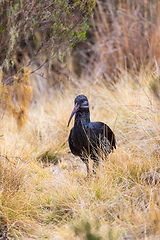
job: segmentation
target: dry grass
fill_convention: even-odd
[[[64,91],[51,94],[43,98],[36,104],[31,105],[28,122],[25,128],[21,133],[17,133],[17,126],[11,117],[3,116],[0,123],[1,127],[0,190],[0,229],[3,234],[8,230],[8,235],[18,239],[71,239],[75,240],[90,239],[158,239],[160,235],[160,183],[160,165],[159,161],[160,155],[160,126],[159,103],[152,95],[150,88],[152,76],[138,76],[136,84],[129,76],[124,76],[111,91],[103,84],[92,84],[88,81],[82,82],[80,86],[76,82],[74,86],[70,85]],[[101,163],[96,176],[86,180],[86,168],[79,158],[74,157],[69,150],[67,140],[70,130],[66,127],[68,119],[73,107],[74,97],[80,93],[86,94],[90,101],[91,120],[98,120],[106,122],[115,132],[117,140],[117,149],[105,162]]]
[[[85,77],[87,73],[92,76],[93,81],[99,81],[104,78],[106,82],[113,83],[113,81],[117,81],[117,77],[123,70],[127,71],[134,76],[135,72],[139,72],[147,66],[153,71],[160,62],[160,40],[159,42],[160,34],[159,28],[160,22],[160,2],[156,0],[146,0],[142,1],[136,0],[132,1],[128,0],[114,0],[110,1],[96,0],[96,7],[94,10],[94,14],[91,19],[91,28],[89,34],[89,40],[83,43],[75,49],[75,58],[72,54],[73,60],[73,66],[75,66],[74,70],[80,75],[81,73]]]

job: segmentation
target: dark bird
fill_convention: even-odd
[[[112,130],[105,123],[101,122],[90,122],[90,118],[89,103],[87,97],[83,95],[78,95],[75,99],[75,105],[68,122],[68,128],[72,118],[75,113],[75,118],[74,127],[71,129],[68,141],[69,141],[69,146],[71,150],[71,151],[74,155],[79,156],[86,165],[87,169],[87,174],[89,177],[89,156],[93,161],[93,169],[94,173],[95,167],[97,167],[99,163],[99,159],[98,156],[103,152],[106,156],[115,148],[116,150],[116,145],[115,136]]]

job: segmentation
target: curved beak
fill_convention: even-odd
[[[75,113],[79,110],[80,106],[76,103],[72,112],[69,119],[67,127],[69,127],[70,122]]]

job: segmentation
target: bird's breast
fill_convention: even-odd
[[[81,127],[80,124],[76,127],[74,127],[72,135],[73,144],[75,149],[79,152],[81,152],[88,147],[88,128],[86,127]]]

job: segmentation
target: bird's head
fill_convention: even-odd
[[[89,103],[87,97],[84,95],[78,95],[75,99],[75,105],[73,110],[71,114],[69,119],[68,124],[67,126],[69,127],[70,122],[75,113],[79,112],[83,113],[81,112],[89,112]]]

